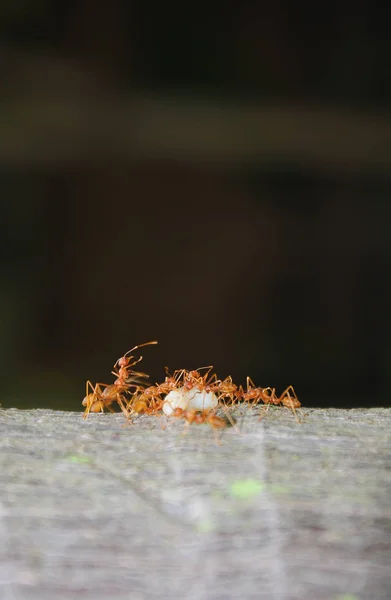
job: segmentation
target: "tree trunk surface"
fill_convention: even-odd
[[[391,409],[378,408],[361,410],[313,409],[298,423],[287,409],[273,408],[259,421],[260,410],[253,408],[236,415],[238,432],[232,426],[216,434],[207,424],[190,426],[185,436],[182,420],[142,416],[126,426],[121,414],[92,414],[84,421],[80,413],[43,410],[20,411],[16,409],[0,410],[0,600],[131,599],[159,598],[182,599],[381,600],[391,599]]]

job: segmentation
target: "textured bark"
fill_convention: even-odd
[[[208,425],[194,425],[184,437],[181,421],[141,417],[132,425],[123,427],[122,415],[92,415],[84,422],[80,414],[44,410],[24,411],[12,409],[0,411],[0,598],[13,600],[87,598],[93,600],[113,598],[183,598],[347,599],[388,599],[391,595],[389,568],[391,561],[391,432],[391,409],[345,410],[312,410],[299,425],[286,409],[272,409],[260,423],[255,410],[237,416],[240,435],[232,428],[226,429],[218,446]]]

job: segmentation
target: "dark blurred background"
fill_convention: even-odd
[[[1,402],[3,406],[80,409],[87,379],[109,383],[113,361],[135,344],[158,338],[159,346],[145,349],[143,367],[154,381],[163,379],[165,364],[173,370],[214,364],[220,377],[230,374],[240,383],[250,374],[257,384],[281,389],[293,383],[304,406],[340,406],[389,405],[391,388],[390,263],[391,123],[390,6],[373,0],[292,3],[231,0],[204,2],[92,1],[2,0],[0,10],[0,171],[1,279],[0,314],[1,342]]]

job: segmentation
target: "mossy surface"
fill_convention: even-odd
[[[125,427],[122,415],[92,415],[84,421],[81,414],[44,410],[22,411],[14,409],[0,411],[0,598],[79,598],[102,600],[108,598],[249,598],[282,599],[391,598],[391,527],[391,409],[312,409],[299,425],[288,410],[276,408],[258,422],[259,411],[254,409],[235,416],[241,435],[232,428],[225,429],[218,446],[208,425],[193,425],[185,436],[181,421],[143,416]]]

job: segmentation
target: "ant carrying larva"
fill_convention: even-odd
[[[128,421],[131,422],[133,416],[141,414],[181,418],[185,421],[186,431],[193,424],[208,424],[215,432],[231,425],[240,434],[229,412],[242,406],[251,408],[260,404],[265,407],[259,421],[265,416],[271,405],[280,406],[290,409],[299,423],[298,411],[301,406],[293,386],[288,386],[278,397],[275,388],[256,386],[249,376],[246,381],[246,387],[234,383],[230,375],[221,381],[213,371],[213,366],[202,367],[193,370],[179,369],[171,374],[167,367],[164,381],[153,385],[147,385],[149,375],[133,368],[143,360],[142,356],[136,357],[133,353],[143,347],[157,344],[157,341],[150,341],[133,347],[115,362],[111,372],[115,379],[113,384],[98,383],[94,385],[88,380],[86,384],[86,395],[82,403],[85,408],[84,417],[92,413],[103,412],[107,409],[111,412],[115,412],[113,406],[116,402]],[[225,419],[215,413],[219,409],[224,412]]]

